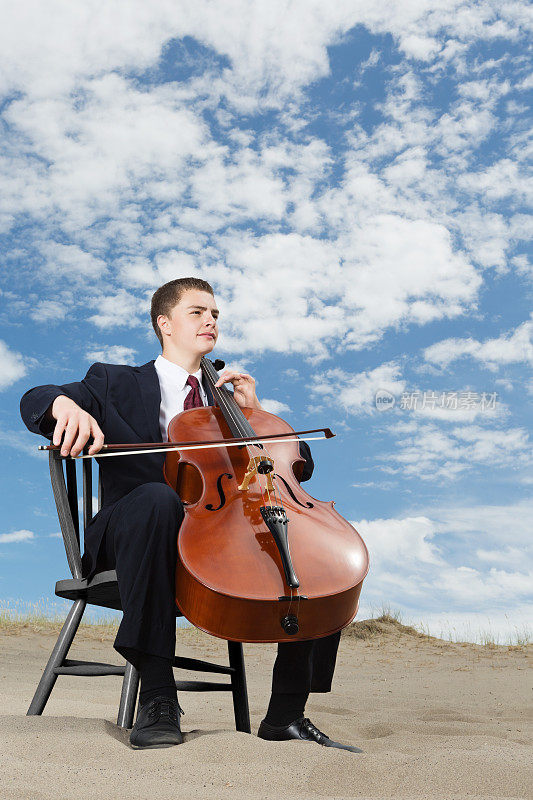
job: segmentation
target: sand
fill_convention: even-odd
[[[115,725],[121,685],[121,677],[81,678],[59,677],[43,717],[24,716],[56,637],[51,632],[19,629],[0,633],[0,783],[2,800],[99,800],[105,798],[242,800],[321,798],[438,798],[458,800],[465,798],[525,798],[533,797],[531,702],[531,647],[513,648],[451,643],[423,636],[392,622],[371,626],[375,632],[364,640],[354,634],[366,629],[363,623],[342,639],[333,691],[329,694],[312,695],[305,713],[330,737],[363,747],[361,755],[301,742],[272,743],[235,731],[230,694],[180,693],[186,742],[177,747],[137,752],[129,747],[128,733]],[[268,700],[275,645],[245,645],[252,729],[255,734]],[[108,633],[99,637],[98,630],[78,634],[69,657],[120,663]],[[179,654],[225,661],[226,644],[192,629],[178,633]]]

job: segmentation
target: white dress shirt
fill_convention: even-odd
[[[170,361],[161,355],[156,358],[154,365],[159,379],[161,394],[161,399],[159,419],[162,441],[168,441],[168,426],[173,417],[184,410],[184,402],[187,395],[193,389],[186,383],[190,373],[181,366]],[[202,382],[202,372],[201,368],[193,375],[198,379],[200,386],[200,395],[204,405],[208,405],[207,397]]]

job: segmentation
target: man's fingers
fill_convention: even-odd
[[[219,378],[215,384],[215,388],[220,386],[228,380],[227,375],[230,374],[226,371],[224,371],[219,377]]]
[[[54,445],[58,446],[61,442],[61,438],[67,422],[66,418],[58,418],[55,426],[52,440]]]
[[[215,387],[221,386],[224,382],[231,382],[233,383],[238,382],[242,379],[253,380],[250,375],[234,371],[224,371],[220,376],[218,380],[215,385]]]
[[[94,455],[100,451],[104,443],[104,435],[95,421],[94,421],[92,425],[92,429],[93,443],[89,448],[88,453],[90,455]]]
[[[88,423],[80,423],[78,430],[78,435],[75,442],[74,446],[70,449],[70,454],[73,458],[80,454],[84,447],[90,436],[90,427]]]
[[[77,434],[78,430],[78,422],[76,418],[72,418],[68,420],[68,422],[65,431],[63,441],[61,448],[61,455],[65,456],[69,455],[74,440]]]
[[[92,456],[101,449],[104,441],[104,436],[96,421],[87,412],[82,413],[74,413],[63,418],[58,418],[56,426],[54,430],[53,441],[55,445],[61,445],[61,454],[63,457],[70,455],[74,458],[80,454],[90,437],[94,440],[89,451]],[[61,444],[61,437],[63,434],[63,441]]]

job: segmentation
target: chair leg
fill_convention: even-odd
[[[228,650],[230,666],[235,670],[231,676],[232,691],[236,730],[242,732],[251,733],[245,669],[242,643],[236,642],[228,641]]]
[[[139,672],[130,662],[126,662],[126,665],[122,688],[119,710],[117,721],[117,726],[129,729],[133,727],[133,720],[137,697],[139,682]]]
[[[72,605],[49,659],[26,715],[41,715],[57,680],[56,668],[62,665],[67,655],[82,618],[87,602],[83,599],[78,599]]]

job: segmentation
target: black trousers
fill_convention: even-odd
[[[183,504],[177,494],[166,483],[144,483],[118,501],[110,517],[98,560],[100,569],[116,569],[123,614],[114,645],[115,649],[138,669],[141,653],[174,659],[176,644],[175,568],[177,557],[177,532],[184,516]],[[310,692],[330,692],[340,634],[335,634],[318,640],[280,643],[273,671],[272,690],[281,693]]]

